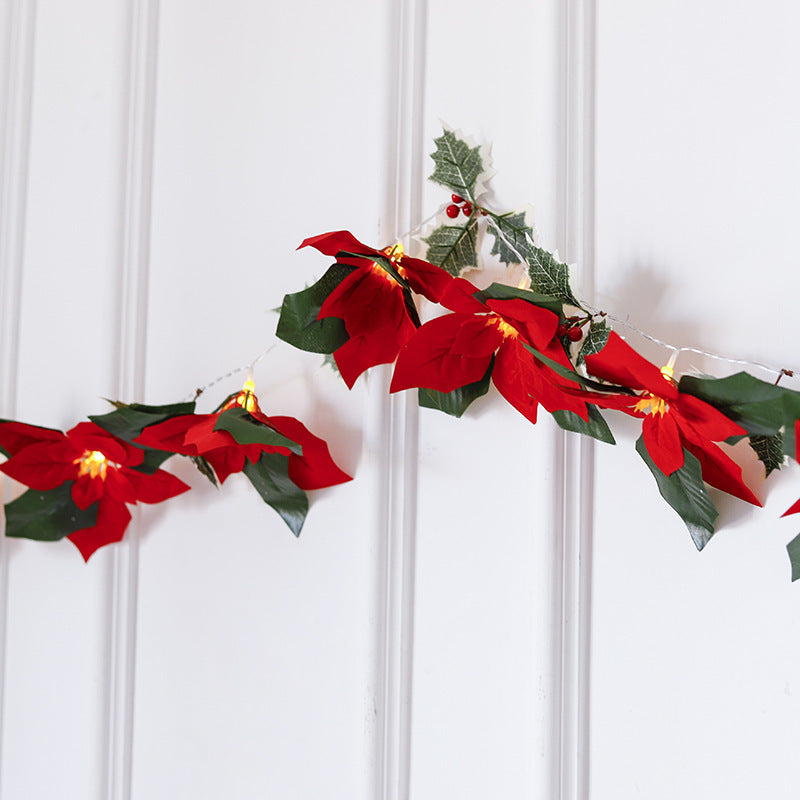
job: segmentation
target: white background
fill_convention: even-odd
[[[793,798],[800,725],[800,588],[791,586],[785,547],[798,525],[778,517],[800,492],[794,466],[772,480],[764,511],[721,500],[723,530],[700,556],[633,450],[635,426],[616,418],[617,448],[581,443],[543,419],[534,427],[490,393],[458,421],[387,395],[388,371],[377,368],[351,392],[316,357],[279,343],[256,365],[255,380],[265,413],[296,415],[323,437],[355,482],[318,493],[299,541],[237,475],[218,492],[177,458],[170,465],[194,489],[167,504],[137,510],[125,543],[99,551],[85,566],[73,545],[4,540],[0,546],[0,796],[1,800],[205,798],[550,799]],[[441,119],[493,145],[495,206],[534,205],[541,243],[580,264],[572,278],[581,295],[660,339],[775,365],[799,366],[793,298],[800,288],[795,230],[800,207],[798,8],[788,1],[722,2],[395,0],[338,2],[8,0],[1,6],[0,415],[64,429],[107,407],[101,398],[174,403],[258,356],[274,344],[275,306],[325,272],[327,259],[295,248],[306,235],[344,228],[381,247],[435,211],[447,193],[425,181]],[[206,390],[199,407],[208,411],[246,377],[241,371]],[[684,352],[676,366],[728,372],[739,368]],[[668,351],[632,337],[655,361]]]

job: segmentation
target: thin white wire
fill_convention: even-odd
[[[251,379],[256,364],[276,347],[277,343],[273,343],[264,351],[248,364],[239,366],[231,370],[200,387],[196,389],[184,399],[184,403],[199,398],[204,392],[223,381],[237,374],[247,371]]]

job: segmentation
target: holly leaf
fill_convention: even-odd
[[[435,167],[430,180],[448,188],[454,193],[474,204],[479,178],[486,170],[479,147],[471,147],[453,131],[445,129],[442,136],[433,140],[437,150],[431,154]]]
[[[587,403],[589,421],[584,420],[577,414],[568,410],[557,410],[552,413],[553,418],[562,429],[586,435],[606,443],[616,444],[614,437],[604,417],[596,406]]]
[[[73,481],[68,481],[54,489],[46,491],[27,490],[19,497],[5,506],[6,528],[6,536],[17,538],[25,538],[43,541],[57,541],[78,530],[94,526],[97,521],[98,505],[94,503],[84,510],[79,508],[73,501],[71,493]]]
[[[787,544],[787,553],[788,553],[791,565],[791,577],[792,583],[800,578],[800,534],[799,534]]]
[[[457,276],[465,269],[478,266],[477,243],[477,220],[473,215],[464,227],[443,225],[433,231],[429,237],[422,239],[428,246],[426,258],[429,262],[439,266],[453,276]]]
[[[308,499],[306,493],[292,482],[288,474],[288,456],[272,453],[263,453],[256,463],[246,462],[243,471],[263,500],[278,512],[295,536],[299,536],[308,512]]]
[[[191,461],[198,471],[212,483],[212,485],[218,488],[219,486],[216,476],[209,462],[203,456],[189,456]]]
[[[584,363],[585,357],[589,355],[594,355],[600,352],[605,346],[609,338],[610,330],[604,317],[599,321],[592,321],[589,326],[588,331],[583,341],[577,357],[577,365]]]
[[[581,308],[580,304],[574,295],[570,287],[568,266],[555,258],[553,254],[534,245],[530,245],[526,254],[528,266],[528,273],[531,280],[531,289],[546,295],[557,297],[569,304]]]
[[[449,392],[442,392],[422,387],[418,391],[418,401],[420,406],[438,410],[455,417],[460,418],[471,403],[488,392],[491,374],[494,363],[494,356],[484,376],[479,380],[457,388]]]
[[[751,447],[765,467],[766,477],[768,477],[773,471],[782,467],[785,459],[783,449],[783,436],[780,432],[772,436],[756,435],[750,435],[749,442]]]
[[[487,230],[494,238],[494,244],[490,252],[491,255],[497,255],[501,262],[509,266],[527,262],[530,248],[534,240],[533,229],[526,224],[526,212],[510,212],[504,215],[497,215],[491,214],[488,221]]]
[[[343,320],[335,317],[330,317],[318,320],[317,316],[323,303],[328,296],[355,267],[337,263],[331,266],[318,282],[300,292],[286,295],[283,300],[276,332],[277,337],[298,348],[309,352],[324,353],[331,353],[343,345],[349,339]]]
[[[220,413],[214,426],[214,430],[224,430],[230,433],[236,442],[241,445],[256,444],[285,448],[298,455],[302,455],[302,446],[256,419],[240,406],[235,406]]]
[[[714,528],[718,513],[708,494],[703,480],[700,461],[684,448],[684,465],[668,476],[661,471],[646,450],[642,436],[636,441],[636,450],[647,465],[654,477],[661,495],[683,520],[687,527],[697,549],[702,550],[714,534]]]

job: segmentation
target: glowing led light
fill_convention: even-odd
[[[254,381],[249,377],[244,383],[241,391],[237,399],[237,404],[244,408],[247,412],[252,412],[258,409],[258,406],[254,391],[255,391],[255,386]]]
[[[76,459],[73,463],[79,464],[78,477],[88,474],[91,478],[99,477],[103,480],[105,479],[108,465],[108,460],[102,452],[94,450],[90,451],[87,450],[80,458]]]

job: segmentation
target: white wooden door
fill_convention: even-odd
[[[276,305],[324,272],[327,260],[296,247],[308,235],[345,228],[382,247],[435,211],[447,196],[425,180],[441,119],[493,147],[495,204],[510,208],[532,202],[542,245],[568,255],[580,295],[661,340],[788,368],[797,365],[791,297],[800,287],[795,241],[800,165],[796,150],[799,11],[789,2],[702,2],[401,0],[278,3],[159,0],[5,0],[0,20],[3,118],[0,226],[0,416],[63,429],[107,408],[101,397],[161,404],[186,399],[201,387],[203,411],[240,386],[250,362],[264,412],[296,416],[325,439],[354,482],[316,493],[305,529],[297,541],[245,481],[232,477],[219,492],[178,458],[170,466],[193,490],[165,504],[137,509],[125,543],[102,549],[85,565],[73,546],[4,539],[0,545],[0,799],[204,798],[537,798],[581,799],[795,796],[792,778],[800,725],[796,680],[800,615],[784,547],[797,531],[778,515],[800,494],[796,468],[774,477],[764,511],[722,503],[722,530],[701,556],[634,451],[635,426],[617,418],[615,448],[580,441],[543,418],[534,428],[492,392],[459,420],[416,407],[412,394],[388,398],[389,370],[377,367],[350,392],[317,357],[275,342]],[[677,367],[733,372],[737,366],[685,353]],[[654,360],[664,352],[636,338]],[[6,500],[21,490],[6,480]]]

